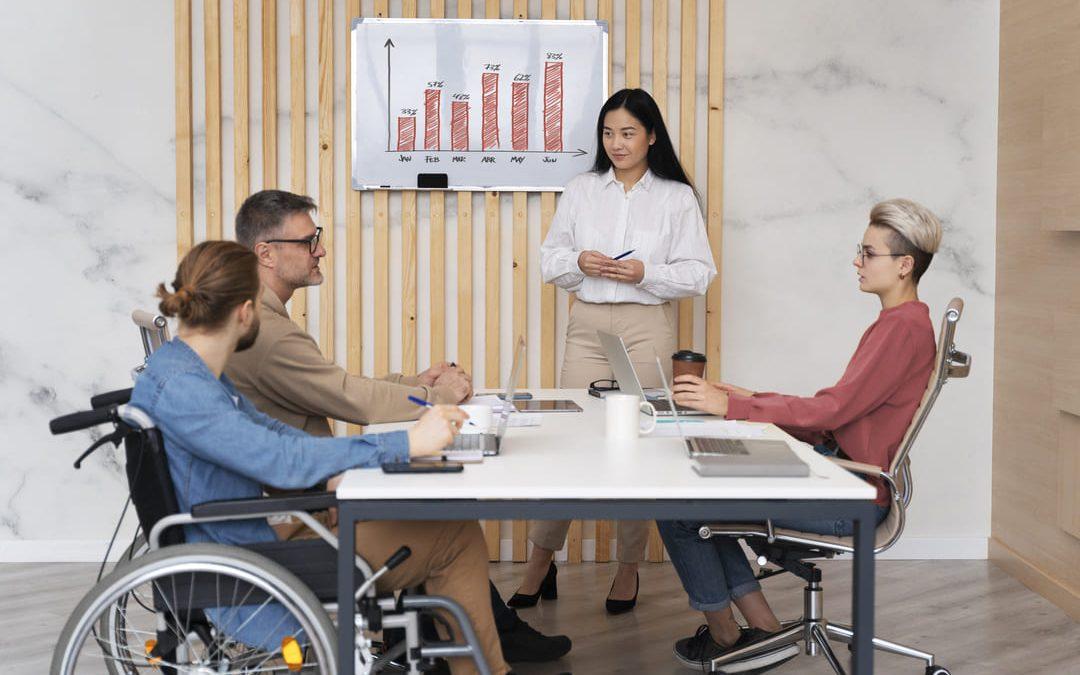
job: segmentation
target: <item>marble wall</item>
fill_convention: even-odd
[[[900,4],[883,0],[729,0],[727,4],[723,370],[726,379],[749,387],[807,394],[836,380],[864,328],[877,316],[876,300],[858,293],[851,260],[873,202],[900,195],[921,201],[941,215],[946,227],[944,247],[923,282],[922,295],[937,315],[954,294],[968,301],[957,342],[975,357],[971,378],[948,385],[915,451],[916,499],[901,555],[982,556],[989,527],[992,390],[998,3],[992,0],[919,0]],[[88,434],[49,437],[47,419],[85,405],[90,393],[125,386],[142,351],[127,315],[134,306],[151,306],[152,288],[172,273],[175,251],[171,3],[111,0],[89,4],[69,1],[6,6],[0,36],[0,200],[5,219],[0,265],[8,292],[0,341],[0,560],[96,559],[123,503],[122,470],[115,454],[101,452],[75,472],[70,463],[91,438]],[[699,46],[699,137],[704,138],[705,44]],[[196,177],[201,178],[202,132],[196,124]],[[621,85],[623,46],[616,38],[616,85]],[[652,83],[648,56],[641,66],[645,87]],[[648,16],[644,17],[643,44],[650,44]],[[677,68],[668,83],[677,101]],[[704,151],[699,151],[698,176],[704,176]],[[196,82],[196,121],[202,95]],[[427,351],[421,317],[421,354]]]

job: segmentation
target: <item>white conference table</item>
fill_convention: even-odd
[[[544,413],[540,427],[508,427],[499,455],[466,465],[462,473],[389,474],[369,469],[349,470],[338,488],[340,552],[339,561],[339,671],[347,675],[353,674],[353,605],[350,601],[356,581],[350,552],[356,547],[353,523],[359,520],[559,519],[676,519],[737,522],[761,521],[767,518],[843,518],[855,521],[853,620],[855,636],[853,661],[856,674],[872,673],[873,595],[874,488],[774,426],[764,424],[762,438],[784,439],[810,468],[810,475],[802,478],[735,477],[699,477],[693,470],[685,446],[679,437],[642,437],[636,440],[608,441],[604,433],[604,402],[580,390],[531,390],[536,400],[570,398],[584,408],[582,413]],[[368,426],[367,434],[406,428],[407,423]],[[687,422],[682,431],[692,435],[695,423]]]

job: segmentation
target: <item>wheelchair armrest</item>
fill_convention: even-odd
[[[193,505],[191,509],[191,516],[198,519],[242,516],[248,514],[282,513],[292,511],[322,511],[338,505],[335,492],[319,492],[279,496],[261,497],[231,500],[219,500]]]

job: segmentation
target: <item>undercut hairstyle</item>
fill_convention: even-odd
[[[156,296],[160,298],[159,309],[166,317],[176,317],[188,327],[217,328],[224,324],[231,312],[246,301],[256,301],[260,288],[257,259],[254,253],[238,243],[227,241],[208,241],[199,244],[190,250],[180,262],[170,292],[163,283],[158,285]]]
[[[942,237],[942,227],[940,221],[930,210],[918,203],[907,199],[892,199],[876,204],[871,210],[869,224],[889,229],[888,242],[890,252],[911,256],[914,261],[912,276],[916,285],[928,268],[935,254],[939,249]]]
[[[603,146],[604,123],[606,114],[613,110],[624,108],[643,126],[648,134],[655,134],[655,142],[649,146],[646,159],[649,169],[657,176],[693,187],[676,154],[659,108],[651,95],[643,89],[622,89],[611,96],[600,109],[597,125],[597,154],[592,171],[601,174],[605,173],[613,166]]]
[[[279,190],[264,190],[253,194],[244,201],[237,213],[235,221],[235,230],[237,241],[246,248],[253,249],[257,243],[278,237],[281,233],[285,218],[293,213],[310,213],[317,210],[316,204],[310,197]]]

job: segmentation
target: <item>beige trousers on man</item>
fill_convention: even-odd
[[[492,612],[488,576],[488,559],[486,543],[481,529],[477,521],[364,521],[356,524],[356,550],[373,568],[377,568],[402,545],[408,546],[412,552],[409,558],[380,578],[377,587],[381,593],[423,585],[427,594],[450,597],[462,605],[472,624],[491,672],[500,675],[510,672],[504,660]],[[318,537],[314,531],[303,525],[298,527],[274,526],[281,539],[305,539]],[[477,673],[471,658],[448,659],[453,675]]]
[[[659,354],[666,376],[671,379],[671,356],[676,349],[675,307],[670,303],[659,305],[645,305],[633,303],[615,304],[598,304],[575,301],[570,310],[560,387],[565,388],[586,388],[595,380],[612,378],[613,374],[596,332],[600,330],[621,336],[643,387],[661,387],[662,383],[654,358]],[[617,561],[623,563],[637,563],[643,560],[648,537],[648,521],[617,522]],[[531,521],[529,536],[534,545],[550,550],[560,550],[565,543],[570,521]]]

